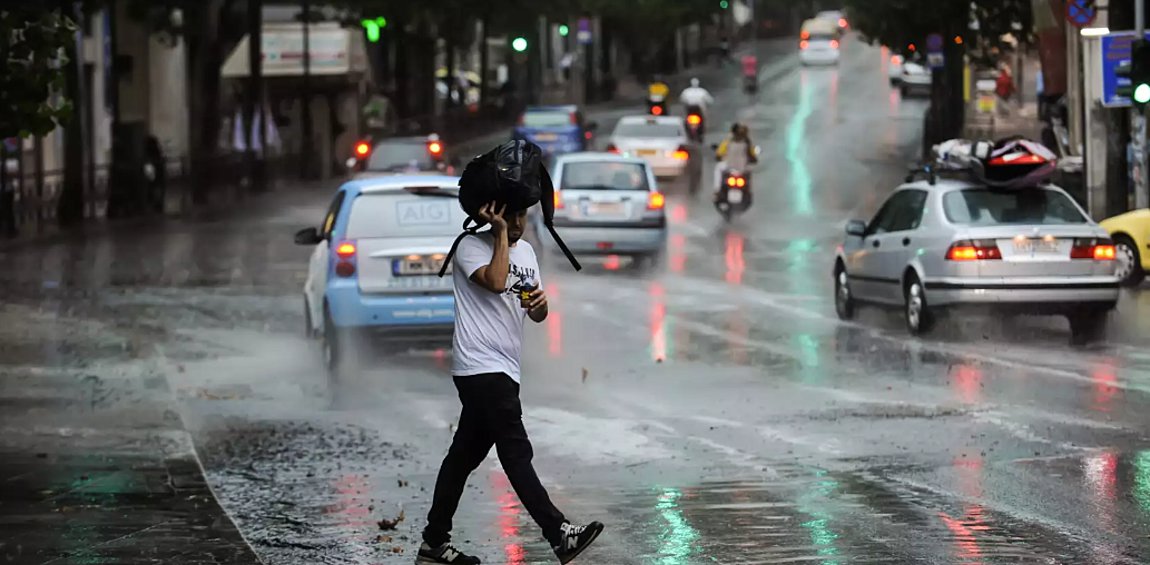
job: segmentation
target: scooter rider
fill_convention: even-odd
[[[729,136],[722,141],[716,150],[716,157],[718,161],[715,168],[714,185],[715,189],[714,197],[717,202],[723,188],[722,183],[725,170],[740,170],[748,181],[747,202],[749,206],[751,194],[749,189],[751,185],[750,167],[758,162],[754,145],[749,136],[749,129],[746,125],[739,123],[734,123],[731,128]]]
[[[661,75],[655,75],[648,86],[648,100],[654,102],[664,102],[670,94],[670,88]]]
[[[715,100],[709,92],[700,86],[700,81],[696,78],[690,78],[690,86],[682,91],[679,96],[680,103],[689,108],[693,106],[697,107],[705,114],[708,105],[714,104]]]

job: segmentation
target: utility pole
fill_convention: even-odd
[[[308,179],[312,178],[313,144],[313,127],[310,104],[311,99],[310,52],[310,0],[302,0],[302,15],[303,27],[302,34],[303,76],[300,96],[301,104],[301,149],[300,162],[301,170],[300,174],[301,178]]]
[[[1134,205],[1135,209],[1147,208],[1150,196],[1147,192],[1146,123],[1145,111],[1143,106],[1136,104],[1131,108],[1131,135],[1132,139],[1135,176],[1134,181]],[[1142,40],[1145,35],[1145,0],[1134,0],[1135,8],[1136,41]]]

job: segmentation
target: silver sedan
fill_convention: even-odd
[[[558,156],[553,171],[556,188],[554,224],[571,250],[578,254],[609,254],[626,255],[638,258],[657,259],[664,249],[667,235],[665,211],[665,196],[659,191],[655,175],[649,163],[643,159],[606,153],[587,152]],[[541,224],[541,215],[535,215],[536,222]]]
[[[967,181],[940,179],[935,182],[919,181],[902,185],[889,197],[871,222],[852,221],[847,224],[845,240],[838,250],[834,271],[836,311],[841,319],[852,319],[857,304],[864,303],[903,308],[907,329],[914,335],[931,330],[941,309],[974,305],[1012,313],[1067,315],[1076,343],[1097,338],[1118,298],[1118,280],[1115,274],[1115,248],[1106,231],[1092,221],[1064,191],[1052,185],[1013,190],[993,189]]]

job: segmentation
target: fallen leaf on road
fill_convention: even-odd
[[[408,481],[400,479],[398,481],[398,486],[402,488],[408,486]]]
[[[589,372],[587,368],[583,368],[582,371],[582,382],[586,382],[587,378],[588,378]]]
[[[390,536],[381,534],[377,536],[376,541],[376,542],[381,543],[389,543],[393,541],[393,538]]]
[[[405,516],[404,510],[401,508],[398,516],[394,519],[383,519],[377,522],[377,524],[380,530],[387,531],[393,530],[404,520]]]
[[[398,554],[403,553],[404,549],[402,547],[398,546],[394,546],[391,550],[393,554]]]

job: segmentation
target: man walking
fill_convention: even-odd
[[[527,510],[539,526],[562,564],[572,561],[598,537],[604,526],[597,521],[584,526],[573,526],[553,504],[532,467],[533,449],[523,424],[519,392],[522,335],[525,317],[539,324],[548,316],[547,297],[543,290],[535,253],[530,243],[521,240],[527,221],[527,211],[508,211],[491,202],[480,211],[480,219],[491,225],[491,230],[462,238],[453,261],[456,323],[453,341],[453,377],[463,408],[454,438],[439,473],[417,564],[479,565],[480,559],[464,554],[449,543],[452,520],[470,473],[481,464],[494,444],[509,481]]]

